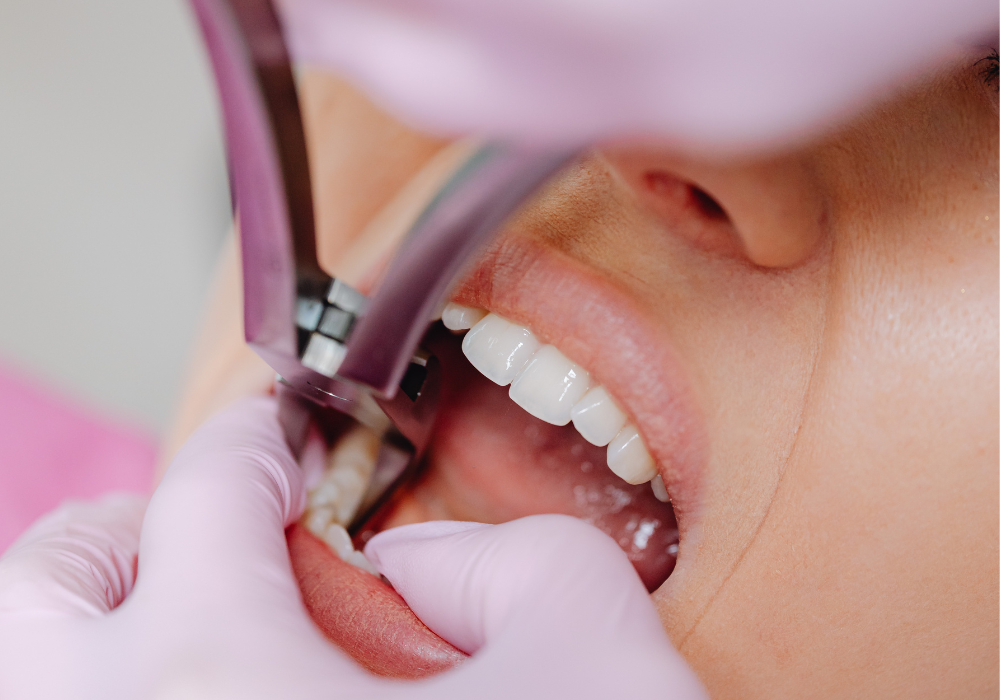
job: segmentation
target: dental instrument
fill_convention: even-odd
[[[382,446],[366,493],[347,527],[353,536],[419,465],[436,412],[440,366],[424,341],[429,326],[464,267],[532,193],[575,158],[577,148],[540,149],[493,141],[482,144],[445,184],[414,223],[371,299],[325,272],[317,262],[314,213],[306,142],[292,65],[279,18],[270,0],[192,0],[214,70],[222,109],[232,197],[239,233],[243,266],[245,339],[277,373],[282,422],[293,451],[301,450],[311,415],[334,408],[382,434]]]

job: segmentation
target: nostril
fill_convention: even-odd
[[[722,207],[716,200],[703,190],[693,185],[689,185],[690,193],[695,204],[706,218],[723,221],[728,220],[728,215]]]
[[[645,173],[644,177],[646,186],[651,192],[662,200],[671,201],[677,205],[685,205],[691,207],[704,218],[714,221],[728,221],[728,215],[721,205],[710,195],[699,187],[664,171],[655,170]]]
[[[743,254],[742,247],[736,235],[728,213],[716,199],[698,186],[665,170],[652,169],[643,171],[640,182],[644,185],[641,196],[652,212],[656,213],[671,234],[683,238],[700,250],[726,256],[739,256]]]

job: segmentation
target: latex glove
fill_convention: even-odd
[[[283,528],[297,518],[303,507],[302,475],[282,437],[273,400],[253,398],[208,421],[180,451],[147,507],[135,497],[112,497],[96,504],[72,504],[41,520],[0,559],[0,697],[5,699],[268,698],[505,698],[704,697],[697,681],[668,641],[645,590],[623,554],[608,537],[584,523],[562,516],[539,516],[496,526],[433,522],[390,531],[373,538],[366,551],[428,625],[453,644],[475,655],[458,668],[426,681],[399,683],[370,676],[320,635],[304,610],[288,558]]]
[[[692,146],[726,148],[782,144],[848,113],[880,90],[971,44],[997,41],[998,6],[995,0],[611,0],[419,0],[279,0],[293,55],[302,62],[335,68],[395,114],[429,131],[448,135],[478,133],[561,142],[586,142],[606,136],[652,135]]]

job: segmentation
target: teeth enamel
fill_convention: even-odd
[[[626,423],[627,417],[617,406],[602,385],[589,390],[572,408],[571,415],[574,425],[580,434],[588,441],[597,446],[603,446],[608,444]]]
[[[365,426],[357,426],[340,438],[328,455],[326,469],[320,481],[307,495],[307,507],[301,521],[308,530],[321,539],[343,560],[377,574],[372,566],[360,553],[355,551],[345,526],[351,522],[368,486],[379,451],[379,438],[377,433]]]
[[[455,331],[467,330],[471,328],[486,316],[487,312],[482,309],[472,308],[463,306],[450,302],[444,308],[440,316],[442,321],[446,328]]]
[[[340,438],[328,456],[327,469],[320,483],[309,493],[307,501],[310,510],[332,511],[331,522],[347,525],[353,517],[368,485],[378,455],[379,439],[373,431],[363,426],[357,426]],[[316,532],[317,536],[322,536],[322,532]]]
[[[617,475],[630,484],[640,484],[650,481],[656,474],[655,464],[636,428],[628,423],[609,443],[607,451],[607,459],[609,468]]]
[[[345,561],[358,567],[377,577],[380,575],[377,569],[366,557],[361,551],[354,550]]]
[[[541,345],[530,330],[512,323],[501,317],[490,313],[472,327],[463,340],[462,349],[471,364],[489,379],[502,386],[509,384]]]
[[[568,359],[552,345],[544,345],[534,355],[512,383],[509,394],[512,400],[533,416],[555,425],[565,425],[569,423],[572,409],[589,388],[590,377],[588,372]]]
[[[337,523],[333,523],[327,526],[323,533],[322,538],[330,548],[342,559],[346,561],[350,555],[354,550],[352,541],[349,534],[343,526]]]
[[[495,314],[450,303],[444,309],[442,319],[446,327],[456,331],[471,327],[462,344],[463,351],[471,364],[485,376],[501,386],[511,383],[510,398],[530,414],[553,425],[566,425],[571,420],[582,437],[597,446],[607,445],[607,462],[610,469],[629,484],[640,484],[655,480],[651,487],[659,500],[667,503],[670,499],[642,438],[602,385],[593,385],[587,371],[567,358],[553,345],[541,345],[532,332]]]
[[[659,501],[667,503],[671,501],[670,496],[659,474],[650,481],[651,489],[654,495]]]

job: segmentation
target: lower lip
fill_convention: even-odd
[[[404,679],[417,679],[440,673],[463,661],[467,656],[431,631],[421,622],[394,590],[380,579],[343,561],[322,542],[301,525],[292,525],[286,533],[293,570],[303,595],[303,601],[311,616],[326,636],[368,670],[380,676]]]

